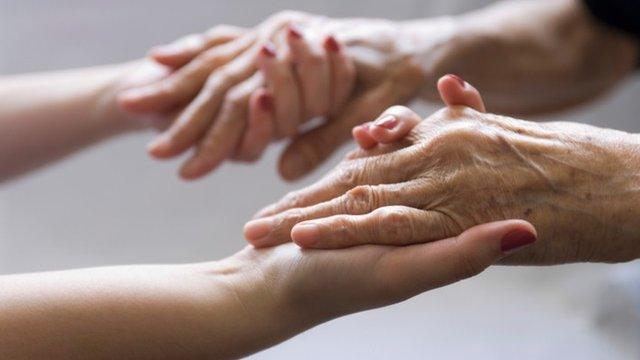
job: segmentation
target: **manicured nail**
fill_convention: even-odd
[[[466,83],[462,78],[457,75],[453,74],[449,74],[447,75],[453,78],[459,82],[459,83],[462,87],[466,87]]]
[[[244,230],[244,235],[247,240],[254,241],[258,240],[267,236],[271,232],[272,228],[272,221],[269,219],[262,218],[264,219],[259,219],[250,221],[245,225]]]
[[[528,231],[524,230],[516,230],[509,233],[504,236],[501,242],[501,250],[506,253],[506,252],[510,252],[522,247],[533,243],[537,240],[536,235]]]
[[[289,26],[288,31],[288,35],[293,38],[297,40],[299,40],[303,38],[303,34],[302,31],[299,26],[293,24]]]
[[[275,46],[271,43],[267,43],[263,45],[261,49],[261,54],[266,57],[272,58],[276,56],[276,51]]]
[[[295,225],[291,231],[291,237],[294,242],[303,247],[312,247],[319,241],[320,237],[320,229],[318,225],[313,223],[302,223]]]
[[[396,117],[391,115],[386,115],[374,121],[373,125],[385,128],[391,130],[397,126],[398,125],[398,121]]]
[[[273,101],[272,97],[268,94],[267,93],[263,93],[259,96],[258,101],[258,103],[261,109],[266,112],[271,112],[273,109]]]
[[[336,53],[340,51],[340,45],[333,35],[329,35],[325,40],[325,46],[328,50],[333,52]]]

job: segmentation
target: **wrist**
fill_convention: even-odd
[[[99,86],[96,89],[93,97],[95,105],[95,110],[93,115],[95,120],[104,124],[111,129],[114,134],[119,134],[138,130],[142,130],[148,127],[146,123],[138,116],[128,113],[119,106],[118,101],[118,95],[123,91],[135,85],[136,80],[131,80],[136,78],[143,69],[145,61],[142,60],[133,62],[104,67],[98,70],[99,75],[102,79]]]
[[[286,282],[282,275],[273,270],[272,257],[264,252],[249,247],[230,257],[214,263],[201,264],[200,270],[208,279],[217,294],[221,290],[229,295],[224,297],[234,303],[230,312],[234,313],[233,325],[225,330],[230,338],[236,335],[238,349],[231,349],[235,356],[243,356],[277,344],[313,326],[306,317],[291,304],[288,293],[282,289],[281,282]]]

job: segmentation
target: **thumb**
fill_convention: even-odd
[[[443,102],[448,106],[467,106],[481,112],[486,112],[486,109],[479,91],[461,78],[456,75],[449,74],[442,77],[438,80],[437,87]]]
[[[388,283],[396,284],[398,292],[396,296],[403,298],[411,297],[428,290],[446,285],[477,275],[489,266],[509,255],[534,243],[537,238],[535,228],[529,223],[523,220],[504,220],[475,226],[454,237],[439,241],[418,245],[414,245],[400,248],[388,254],[388,258],[379,263],[380,273],[392,278],[379,279]]]
[[[313,170],[326,160],[344,143],[349,139],[353,127],[366,121],[376,118],[383,110],[396,101],[396,97],[389,86],[381,86],[364,93],[350,103],[340,115],[328,122],[296,138],[284,151],[280,158],[279,165],[279,172],[283,178],[290,181],[298,179]]]

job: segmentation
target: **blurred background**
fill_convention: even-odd
[[[159,163],[148,158],[143,149],[153,133],[141,133],[113,140],[32,175],[0,187],[0,272],[4,274],[116,264],[201,261],[226,257],[245,245],[240,231],[244,223],[258,208],[309,182],[335,164],[338,157],[303,182],[288,185],[279,179],[274,168],[280,147],[273,146],[263,160],[253,166],[229,164],[198,183],[182,183],[176,176],[178,162]],[[640,283],[637,263],[618,265],[587,264],[542,268],[496,267],[471,280],[422,295],[401,304],[380,310],[365,312],[319,326],[279,346],[255,355],[256,359],[304,358],[308,359],[341,358],[421,358],[530,359],[552,358],[613,359],[640,358]],[[280,9],[297,9],[334,16],[357,16],[402,19],[459,13],[486,5],[490,0],[396,0],[387,2],[362,0],[182,1],[0,0],[0,74],[11,74],[122,62],[142,57],[149,47],[223,23],[251,26]],[[640,133],[640,83],[633,78],[598,103],[549,119],[578,121]],[[425,116],[434,108],[416,107]]]

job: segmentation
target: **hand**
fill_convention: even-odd
[[[286,12],[273,17],[260,26],[231,41],[211,48],[201,47],[202,52],[164,81],[145,88],[125,93],[121,97],[121,104],[130,111],[149,112],[163,111],[185,105],[193,96],[197,96],[181,113],[168,131],[150,146],[152,156],[162,158],[175,156],[199,141],[199,150],[184,166],[181,173],[184,177],[193,178],[201,176],[215,168],[221,161],[233,155],[246,127],[248,119],[246,108],[252,98],[256,99],[252,104],[269,103],[258,99],[265,95],[257,94],[264,80],[256,73],[255,64],[264,44],[271,41],[277,44],[288,43],[293,54],[306,44],[302,41],[296,42],[286,38],[287,29],[294,23],[309,36],[310,53],[318,55],[319,45],[333,33],[342,55],[339,60],[351,59],[355,65],[357,92],[341,114],[315,130],[296,139],[282,156],[280,168],[282,175],[288,179],[298,178],[309,171],[327,157],[347,139],[352,126],[372,117],[391,104],[405,102],[414,97],[432,73],[419,62],[413,46],[415,39],[410,38],[402,24],[380,20],[347,19],[337,20],[306,14]],[[298,80],[305,92],[314,92],[315,99],[310,103],[294,95],[294,110],[285,112],[285,93],[291,86],[280,86],[281,91],[274,92],[276,123],[281,125],[280,135],[290,135],[294,133],[298,112],[302,121],[325,111],[329,103],[329,113],[335,112],[352,86],[349,82],[331,94],[315,93],[317,88],[326,88],[326,76],[315,76],[306,70],[303,77]],[[446,41],[450,27],[447,19],[433,20],[432,29],[441,31],[432,33],[429,44],[435,48]],[[293,70],[289,68],[287,75],[289,85],[294,82],[290,75]],[[194,56],[192,49],[182,59]],[[315,68],[325,68],[319,73],[326,73],[326,64]],[[287,55],[277,59],[291,60]],[[421,39],[421,46],[427,46],[425,41]],[[306,110],[299,112],[295,108]]]
[[[457,106],[441,110],[417,125],[401,145],[380,148],[374,156],[350,156],[323,179],[307,188],[289,195],[259,214],[263,218],[250,222],[245,229],[245,236],[257,246],[267,246],[293,240],[303,247],[326,248],[346,247],[364,243],[398,245],[425,242],[452,236],[476,224],[508,218],[525,218],[538,228],[540,240],[536,246],[505,261],[510,263],[547,264],[584,261],[615,262],[631,260],[640,256],[638,215],[640,153],[639,138],[635,135],[570,123],[554,123],[538,124],[481,112],[467,107]],[[406,108],[394,108],[387,113],[402,122],[418,116]]]
[[[198,150],[182,167],[181,174],[184,178],[193,179],[206,174],[226,159],[234,155],[241,139],[249,117],[247,113],[249,101],[266,104],[263,94],[252,98],[252,94],[262,87],[263,80],[256,67],[256,58],[266,43],[273,40],[282,29],[292,22],[321,21],[320,17],[312,17],[301,13],[285,12],[272,17],[249,33],[238,29],[235,34],[227,36],[231,31],[218,31],[217,34],[226,34],[222,40],[210,40],[216,36],[208,36],[206,40],[195,41],[196,47],[189,41],[181,41],[171,46],[170,51],[161,48],[154,51],[154,59],[175,66],[185,65],[177,69],[168,78],[145,87],[130,90],[121,94],[119,100],[122,107],[130,112],[145,113],[163,113],[180,111],[171,127],[152,143],[149,148],[150,153],[157,158],[168,158],[180,154],[198,142]],[[170,58],[165,55],[171,53]]]
[[[261,305],[275,298],[277,305],[272,313],[277,320],[287,322],[289,329],[272,335],[281,336],[280,341],[318,324],[343,315],[400,302],[423,292],[473,276],[505,256],[535,241],[535,230],[529,223],[519,220],[509,220],[474,227],[457,236],[433,243],[399,247],[369,245],[337,250],[304,250],[291,243],[261,250],[250,246],[231,258],[222,262],[222,272],[235,279],[237,274],[241,274],[241,279],[253,279],[260,285],[256,287],[241,282],[237,292],[241,299],[248,298],[247,304],[257,303]],[[244,290],[260,288],[261,298]],[[209,269],[208,274],[218,271]]]

